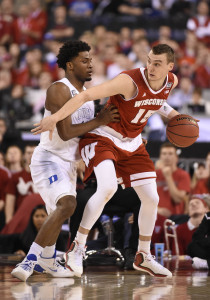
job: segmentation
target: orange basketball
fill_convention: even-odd
[[[187,147],[193,144],[197,139],[199,135],[199,127],[196,120],[192,117],[188,115],[182,114],[180,114],[170,119],[167,125],[166,132],[167,137],[170,142],[176,146],[181,147]]]

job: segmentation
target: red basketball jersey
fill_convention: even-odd
[[[107,104],[112,104],[117,107],[121,118],[119,123],[110,123],[108,126],[112,128],[116,131],[120,133],[124,137],[134,138],[138,136],[142,131],[144,127],[147,123],[148,118],[154,113],[161,108],[161,106],[165,103],[172,88],[174,83],[174,78],[173,73],[169,72],[166,78],[164,86],[159,90],[155,91],[150,87],[145,75],[145,68],[139,68],[126,71],[122,72],[121,74],[126,74],[131,77],[137,87],[137,91],[136,96],[128,100],[123,98],[123,96],[118,94],[110,97]]]

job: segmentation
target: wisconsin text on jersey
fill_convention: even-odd
[[[156,105],[160,106],[161,104],[161,106],[167,101],[164,99],[145,99],[147,100],[136,101],[135,103],[135,107],[138,107],[146,105]]]

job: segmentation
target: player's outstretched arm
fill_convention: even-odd
[[[107,107],[103,108],[97,116],[97,117],[85,123],[76,124],[72,124],[72,122],[69,122],[68,127],[63,129],[62,134],[60,134],[59,127],[63,125],[61,124],[65,121],[64,120],[58,123],[57,126],[58,131],[59,135],[62,140],[66,141],[72,138],[84,135],[86,133],[100,126],[106,125],[112,122],[120,122],[120,117],[117,108],[116,108],[112,105]]]
[[[35,128],[31,130],[34,134],[39,134],[45,131],[50,131],[50,136],[52,136],[52,133],[56,125],[56,123],[64,119],[73,113],[86,102],[93,100],[95,100],[106,97],[112,96],[117,94],[121,94],[128,98],[132,97],[135,91],[135,87],[133,81],[129,76],[121,74],[113,79],[106,82],[100,85],[96,86],[84,91],[67,101],[64,106],[55,113],[50,116],[45,118],[39,123],[34,124]]]

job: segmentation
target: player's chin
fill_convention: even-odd
[[[92,77],[90,76],[85,78],[87,79],[84,81],[91,81],[92,79]]]

